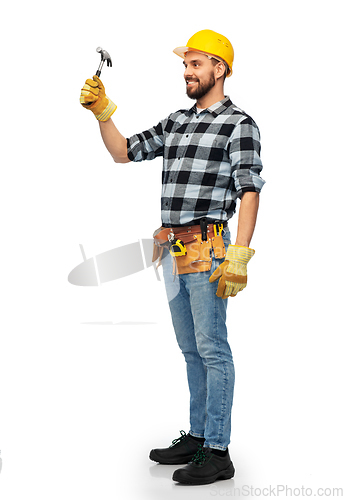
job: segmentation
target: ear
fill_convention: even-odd
[[[215,76],[218,80],[219,79],[226,73],[226,68],[224,63],[220,61],[219,61],[217,65],[215,67]]]

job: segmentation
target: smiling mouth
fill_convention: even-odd
[[[199,82],[197,81],[199,80],[186,80],[186,83],[188,87],[193,85]]]

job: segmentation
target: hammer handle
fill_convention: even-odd
[[[100,63],[100,64],[96,73],[96,76],[100,77],[101,72],[104,62],[104,61],[103,59]]]

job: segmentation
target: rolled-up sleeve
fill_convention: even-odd
[[[265,182],[261,177],[260,173],[263,167],[260,155],[261,146],[260,145],[260,135],[258,127],[251,117],[247,116],[236,125],[230,138],[229,149],[229,156],[235,188],[238,197],[241,198],[244,193],[249,191],[260,192]]]
[[[128,158],[132,161],[137,162],[145,160],[152,160],[157,157],[163,155],[164,147],[164,119],[155,126],[141,133],[134,135],[127,139],[127,150]]]

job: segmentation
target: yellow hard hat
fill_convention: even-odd
[[[201,30],[193,35],[187,42],[187,46],[174,48],[173,52],[184,59],[186,54],[189,51],[195,51],[205,53],[220,59],[226,62],[229,68],[226,76],[229,77],[232,73],[232,68],[234,56],[234,50],[229,40],[222,35],[211,30]]]

